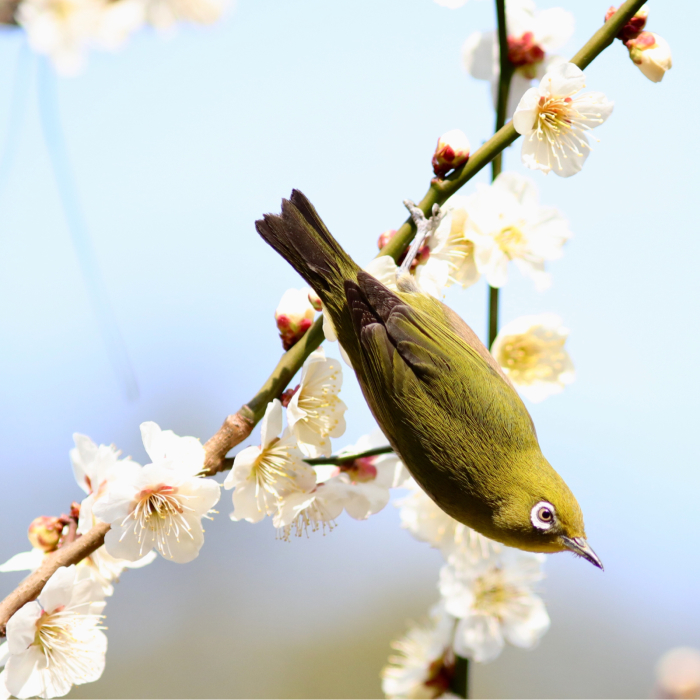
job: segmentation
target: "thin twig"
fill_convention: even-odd
[[[318,465],[343,465],[354,461],[360,459],[387,454],[392,454],[394,451],[391,446],[383,446],[385,447],[374,448],[361,453],[351,454],[341,454],[330,457],[323,457],[303,460],[308,464],[313,466]]]

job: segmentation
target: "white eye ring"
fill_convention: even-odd
[[[532,508],[530,516],[531,522],[534,527],[540,530],[549,530],[553,525],[556,519],[554,506],[550,503],[546,501],[539,502]]]

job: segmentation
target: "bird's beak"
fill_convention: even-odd
[[[602,570],[604,570],[602,563],[598,557],[589,545],[586,539],[582,537],[570,538],[562,535],[560,538],[565,547],[587,560]]]

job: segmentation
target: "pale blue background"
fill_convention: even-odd
[[[67,456],[76,430],[143,460],[138,425],[144,419],[206,440],[226,416],[253,395],[281,354],[272,315],[283,290],[301,281],[255,234],[253,222],[297,186],[311,198],[336,236],[360,262],[374,256],[377,235],[404,221],[403,198],[420,199],[428,184],[432,151],[438,134],[460,126],[476,146],[490,134],[492,115],[486,84],[470,80],[460,68],[460,46],[470,31],[494,26],[492,3],[473,1],[454,12],[426,0],[241,0],[226,19],[212,28],[185,28],[170,40],[144,30],[118,55],[94,53],[84,76],[58,80],[59,109],[82,207],[104,279],[139,380],[141,399],[127,404],[109,363],[72,247],[39,120],[36,56],[31,58],[28,100],[20,131],[11,130],[17,154],[0,195],[0,453],[2,480],[0,561],[27,547],[24,531],[33,516],[63,512],[81,493],[73,482]],[[541,295],[515,271],[504,293],[503,319],[544,311],[558,311],[571,329],[570,346],[579,378],[565,393],[531,409],[545,453],[571,486],[585,511],[589,539],[607,567],[604,574],[567,554],[551,556],[543,589],[553,627],[536,651],[509,650],[493,664],[473,669],[473,694],[485,696],[620,697],[649,695],[656,658],[672,645],[700,645],[697,307],[700,248],[697,233],[697,2],[650,3],[651,27],[673,46],[675,67],[660,86],[643,79],[618,42],[587,70],[588,85],[614,99],[617,105],[582,173],[568,180],[534,174],[543,202],[561,208],[575,233],[563,260],[551,265],[555,285]],[[106,609],[110,649],[101,681],[74,691],[74,697],[226,697],[379,696],[378,674],[391,642],[435,600],[440,556],[399,528],[394,506],[362,524],[343,516],[332,534],[286,543],[276,541],[272,525],[231,524],[228,491],[199,558],[186,567],[159,560],[147,570],[126,573]],[[0,135],[8,133],[21,34],[0,33]],[[606,3],[559,2],[577,14],[576,35],[562,53],[571,55],[600,23]],[[372,427],[354,379],[348,374],[342,396],[349,405],[347,443]],[[484,326],[484,283],[447,299],[480,333]],[[506,167],[520,170],[518,143],[506,155]],[[20,576],[3,575],[0,594],[9,592]]]

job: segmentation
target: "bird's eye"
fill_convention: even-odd
[[[541,530],[549,530],[552,526],[555,520],[555,510],[553,505],[546,501],[541,501],[534,506],[531,511],[531,522],[534,527]]]

